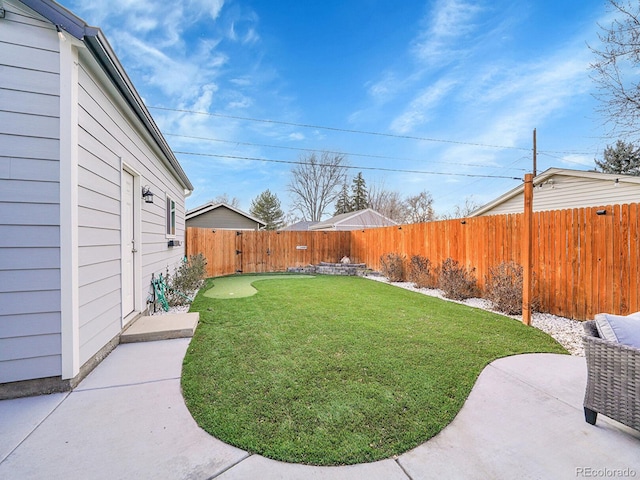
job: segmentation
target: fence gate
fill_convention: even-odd
[[[235,269],[236,273],[243,273],[243,231],[236,231],[235,242],[235,263],[236,267]]]

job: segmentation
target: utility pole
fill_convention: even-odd
[[[522,320],[525,325],[530,325],[532,312],[531,301],[533,294],[533,226],[533,180],[537,174],[537,141],[536,128],[533,131],[533,174],[525,174],[524,185],[523,236],[522,240],[523,244],[522,249],[523,279],[522,306]]]
[[[533,168],[532,173],[533,171],[533,177],[537,176],[537,140],[536,129],[534,129],[533,132]]]
[[[525,174],[524,185],[524,202],[522,250],[523,276],[522,309],[522,322],[526,325],[531,325],[531,306],[532,290],[532,252],[533,242],[532,213],[533,191],[533,174]]]

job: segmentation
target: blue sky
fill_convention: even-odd
[[[433,195],[436,214],[446,214],[469,197],[477,204],[485,203],[520,184],[519,178],[532,169],[532,130],[538,129],[538,173],[550,167],[590,169],[613,139],[605,137],[604,119],[597,113],[588,66],[594,58],[587,45],[597,45],[598,24],[609,24],[606,0],[383,0],[195,0],[169,3],[149,0],[66,0],[61,3],[89,23],[103,30],[195,187],[186,208],[195,207],[225,193],[240,200],[240,207],[248,212],[252,200],[266,188],[277,194],[286,212],[289,207],[290,164],[249,160],[253,157],[290,163],[316,149],[346,153],[353,177],[361,170],[368,186],[397,191],[406,197],[427,190]]]

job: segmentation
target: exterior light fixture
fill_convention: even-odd
[[[60,40],[61,41],[65,41],[65,37],[61,28],[60,25],[56,25],[56,28],[58,36]]]
[[[596,213],[598,215],[606,215],[606,209],[600,209],[602,210],[597,210]]]
[[[619,180],[617,177],[614,182],[614,187],[619,187],[620,183],[619,184]]]
[[[5,18],[6,12],[3,4],[0,1],[0,18]]]
[[[149,186],[144,186],[142,189],[142,198],[144,199],[145,203],[154,203],[153,199],[154,195],[150,190]]]

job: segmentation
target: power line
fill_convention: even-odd
[[[159,110],[202,115],[240,120],[266,123],[325,130],[376,136],[405,139],[470,146],[499,149],[504,149],[526,151],[530,151],[530,148],[487,144],[433,138],[394,134],[382,132],[369,131],[317,125],[282,121],[267,119],[262,119],[230,115],[226,114],[197,111],[154,106],[147,106],[147,108]]]
[[[315,149],[277,145],[263,144],[219,139],[208,137],[193,136],[171,133],[166,133],[163,135],[183,138],[210,141],[238,145],[283,149],[297,151],[312,152],[316,152],[320,149]],[[403,158],[372,154],[368,154],[327,150],[321,150],[328,153],[346,155],[357,157],[373,158],[391,160],[414,161],[422,161],[417,159]],[[428,163],[436,163],[440,164],[486,168],[486,165],[466,163],[431,161]],[[527,171],[526,169],[512,168],[514,170]]]
[[[395,169],[379,167],[353,166],[347,165],[343,165],[344,168],[350,169],[367,170],[392,172],[450,176],[478,177],[483,178],[499,178],[523,181],[521,177],[517,177],[490,175],[442,172],[424,171],[415,170]],[[304,165],[308,162],[269,159],[254,157],[235,156],[192,152],[174,151],[175,154],[184,155],[201,156],[219,158],[236,159],[240,160],[257,161],[273,163]],[[333,166],[328,164],[317,163],[316,166]]]
[[[426,142],[446,143],[476,147],[491,148],[495,148],[503,150],[518,150],[527,152],[531,151],[531,148],[525,147],[518,147],[503,145],[494,145],[489,143],[469,142],[464,142],[460,140],[449,140],[441,138],[421,137],[410,135],[401,135],[390,133],[334,127],[329,127],[325,125],[316,125],[305,123],[287,122],[280,120],[248,117],[244,117],[237,115],[229,115],[222,113],[203,112],[196,110],[190,110],[182,108],[173,108],[148,105],[147,108],[171,112],[188,113],[199,115],[206,115],[211,117],[230,118],[236,120],[245,120],[251,122],[255,122],[270,123],[278,125],[286,125],[294,127],[309,128],[314,128],[318,130],[329,130],[337,132],[352,133],[357,133],[363,135],[371,135],[409,140],[418,140]],[[593,152],[582,152],[578,150],[538,150],[538,153],[554,153],[564,155],[591,155]]]
[[[394,134],[383,132],[370,131],[318,125],[282,121],[270,119],[263,119],[218,113],[154,106],[147,106],[147,108],[165,111],[194,114],[239,120],[265,123],[317,129],[349,133],[404,139],[442,143],[498,149],[526,151],[529,152],[532,148],[489,144],[477,142],[460,141],[407,135]],[[574,150],[538,150],[538,153],[549,153],[569,155],[590,155],[593,153]]]
[[[437,200],[441,201],[444,199],[448,199],[452,197],[458,197],[461,189],[468,191],[469,187],[479,182],[484,181],[481,179],[475,179],[477,180],[470,181],[459,187],[449,191],[443,195],[440,195]],[[528,159],[526,156],[521,156],[509,164],[513,165],[523,160]],[[496,169],[494,171],[509,169],[509,166]],[[485,182],[488,184],[493,183],[492,179]],[[495,177],[491,176],[491,178],[498,178],[500,177]]]

